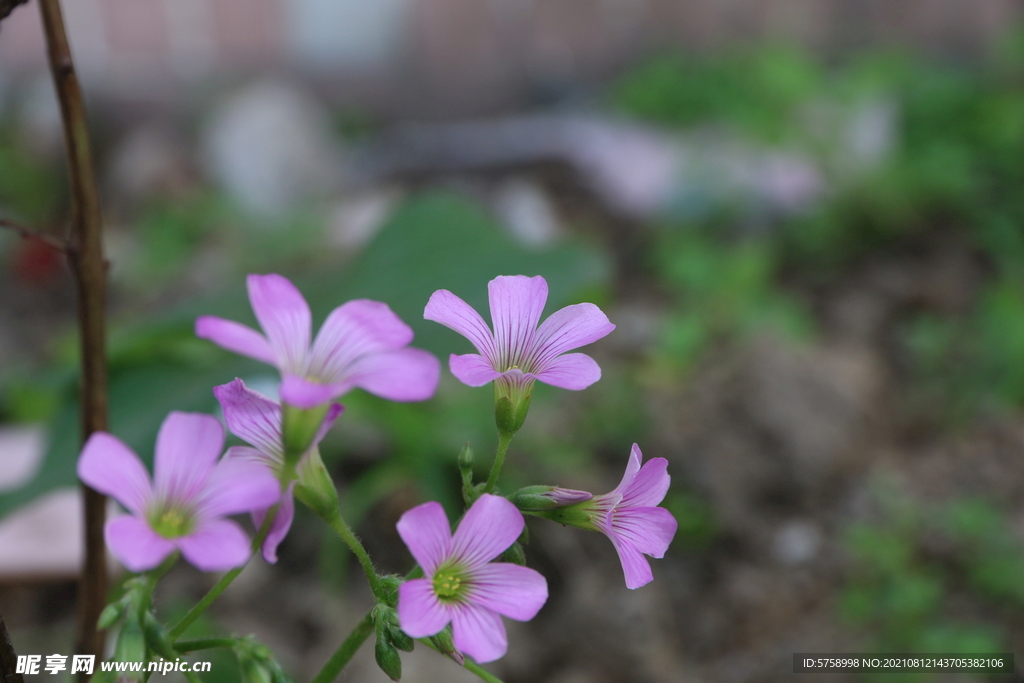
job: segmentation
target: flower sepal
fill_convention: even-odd
[[[506,436],[511,436],[518,432],[524,423],[530,406],[534,381],[527,379],[517,371],[500,377],[494,381],[495,401],[495,420],[499,433]]]
[[[297,473],[298,481],[295,490],[295,496],[321,518],[328,521],[339,515],[339,500],[336,487],[321,458],[318,448],[314,447],[308,451],[307,456],[299,462]]]
[[[607,512],[607,508],[614,507],[615,503],[606,497],[602,500],[589,500],[571,505],[542,510],[529,511],[529,514],[551,520],[567,526],[572,526],[590,531],[602,531],[596,522],[600,515]]]
[[[439,632],[433,636],[428,637],[429,642],[434,645],[440,653],[447,656],[461,666],[463,666],[465,661],[465,657],[454,645],[453,633],[451,623]]]
[[[594,497],[592,493],[584,491],[568,489],[546,485],[535,485],[521,488],[509,496],[509,500],[522,511],[527,512],[545,511],[576,504],[590,500]]]
[[[294,466],[314,442],[330,406],[329,402],[308,409],[304,409],[286,403],[282,403],[283,423],[284,466],[283,471],[286,476],[294,470]]]

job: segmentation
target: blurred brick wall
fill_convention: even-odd
[[[529,83],[598,77],[644,52],[675,44],[702,50],[733,41],[768,37],[791,39],[830,55],[874,44],[903,44],[935,52],[965,54],[981,52],[988,41],[1021,19],[1022,3],[1018,0],[391,0],[387,4],[370,0],[64,0],[75,55],[87,84],[158,89],[165,78],[190,78],[223,68],[258,68],[275,65],[345,71],[388,70],[441,89],[467,92],[519,87]],[[0,74],[33,71],[44,66],[37,8],[31,5],[17,9],[0,30]],[[331,43],[320,30],[317,45],[303,45],[306,36],[294,28],[299,23],[316,26],[318,13],[338,27],[339,42],[355,37],[374,58],[360,61],[352,50],[330,53]]]

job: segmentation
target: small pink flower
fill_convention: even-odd
[[[490,563],[517,539],[524,527],[523,516],[508,500],[485,493],[469,508],[453,536],[447,517],[439,503],[429,502],[410,509],[400,519],[397,525],[398,532],[423,570],[426,578],[408,580],[400,586],[397,609],[401,629],[414,639],[435,635],[452,623],[455,648],[481,662],[489,662],[501,657],[507,652],[507,634],[500,615],[523,621],[531,620],[547,600],[547,582],[537,571],[514,564]]]
[[[311,314],[305,299],[290,281],[279,275],[248,275],[247,281],[250,303],[265,335],[239,323],[212,316],[202,316],[196,320],[196,334],[227,349],[276,366],[282,373],[281,397],[284,402],[302,409],[313,408],[340,396],[355,387],[393,401],[421,401],[433,395],[439,379],[439,363],[433,355],[423,350],[408,347],[414,332],[383,303],[363,299],[350,301],[331,312],[311,345]]]
[[[227,458],[239,458],[257,463],[269,470],[276,479],[280,478],[284,465],[284,448],[282,434],[282,411],[280,405],[260,393],[246,387],[242,380],[236,378],[233,382],[215,387],[213,393],[221,405],[225,420],[230,431],[252,446],[234,446],[228,449]],[[294,515],[294,490],[295,482],[291,480],[281,498],[280,505],[262,547],[264,559],[271,564],[277,562],[277,548],[290,529]],[[297,464],[300,473],[311,452],[325,436],[344,408],[336,403],[330,406],[320,428],[307,451]],[[253,510],[252,516],[257,529],[261,526],[269,507]]]
[[[424,318],[443,324],[467,338],[479,354],[450,355],[450,369],[458,379],[469,386],[478,387],[495,380],[513,385],[531,384],[536,380],[564,389],[582,390],[600,379],[601,369],[592,358],[582,353],[565,353],[604,337],[615,328],[596,305],[585,303],[565,307],[552,314],[537,328],[549,293],[544,277],[498,276],[487,285],[493,333],[478,313],[464,301],[447,290],[435,290],[424,310]]]
[[[667,473],[667,459],[654,457],[641,467],[642,454],[637,444],[633,444],[625,473],[619,485],[612,491],[579,505],[587,510],[594,526],[611,540],[619,556],[623,568],[627,588],[636,589],[654,580],[650,565],[644,554],[657,558],[663,557],[677,530],[678,523],[669,511],[657,505],[664,499],[670,484],[670,477]]]
[[[157,567],[174,549],[179,549],[187,560],[203,571],[222,571],[245,564],[250,554],[250,541],[239,525],[223,517],[273,505],[280,498],[280,485],[267,468],[241,459],[217,459],[223,449],[224,433],[220,422],[213,416],[172,411],[163,423],[157,436],[153,484],[139,457],[117,438],[105,432],[95,432],[85,444],[77,465],[78,477],[90,487],[117,500],[133,514],[108,520],[105,527],[105,539],[113,554],[131,571],[143,571]]]

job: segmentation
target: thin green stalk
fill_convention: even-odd
[[[494,461],[485,485],[483,489],[483,493],[491,493],[495,490],[498,478],[500,474],[508,447],[513,437],[513,434],[499,433],[499,439]]]
[[[252,544],[252,554],[245,564],[232,570],[223,576],[203,597],[169,632],[169,637],[172,642],[178,639],[224,591],[242,571],[251,559],[258,554],[263,543],[269,533],[272,522],[277,513],[278,506],[274,505],[266,516],[263,523]]]
[[[374,623],[369,612],[358,624],[349,635],[339,646],[322,668],[312,680],[311,683],[331,683],[338,675],[374,630]]]
[[[219,648],[233,648],[236,642],[234,638],[211,638],[207,639],[201,639],[177,642],[174,646],[175,650],[181,653],[187,653],[201,650]]]
[[[486,670],[478,664],[469,659],[465,659],[463,665],[465,669],[473,673],[483,680],[489,683],[503,683],[503,681]],[[426,645],[432,649],[440,653],[439,649],[427,639],[421,639],[417,641]],[[315,681],[313,683],[319,683]]]
[[[331,527],[347,545],[359,561],[370,585],[373,594],[378,601],[383,600],[384,596],[379,577],[365,548],[336,508],[327,521]]]

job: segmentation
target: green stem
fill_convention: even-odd
[[[371,614],[368,613],[358,624],[349,635],[339,646],[322,668],[312,680],[311,683],[331,683],[348,663],[361,646],[374,630],[374,626]]]
[[[513,437],[513,434],[499,433],[499,439],[494,461],[486,483],[483,489],[483,493],[491,493],[495,490],[498,478],[503,465],[506,453],[509,445]]]
[[[339,510],[334,509],[327,520],[331,527],[346,544],[357,558],[367,578],[374,596],[379,601],[383,600],[384,596],[379,577],[365,548],[342,516]]]
[[[486,670],[478,664],[469,659],[465,659],[463,665],[465,669],[473,673],[483,680],[489,683],[503,683],[503,681]],[[440,653],[439,649],[427,639],[421,639],[417,641],[421,643]],[[321,683],[315,681],[312,683]]]
[[[245,564],[232,570],[223,576],[203,597],[169,632],[169,637],[172,642],[178,639],[224,591],[242,571],[251,559],[258,554],[263,543],[269,533],[272,522],[277,513],[278,506],[274,505],[268,512],[252,544],[252,554]]]
[[[175,650],[181,653],[187,653],[201,650],[219,648],[233,648],[236,642],[234,638],[211,638],[176,642],[174,646]]]

